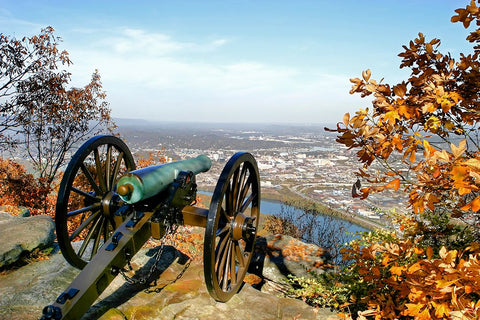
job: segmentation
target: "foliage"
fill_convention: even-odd
[[[268,232],[274,234],[278,234],[287,235],[296,238],[301,238],[301,234],[298,228],[294,225],[292,221],[288,219],[272,215],[268,215],[265,220],[264,225],[264,229]]]
[[[328,307],[343,311],[340,315],[345,318],[367,319],[371,317],[377,319],[477,319],[480,315],[480,296],[477,289],[480,285],[480,244],[474,243],[461,250],[449,250],[443,247],[436,252],[429,246],[424,248],[409,240],[401,240],[393,233],[383,231],[367,232],[360,238],[351,242],[348,247],[342,250],[345,259],[353,262],[340,273],[330,273],[319,275],[312,274],[312,278],[289,278],[295,289],[290,290],[290,295],[301,299],[310,304],[321,307]]]
[[[474,22],[477,28],[466,39],[474,45],[472,54],[461,54],[458,61],[438,50],[440,43],[438,39],[428,41],[423,34],[403,47],[401,68],[409,68],[411,72],[409,79],[395,85],[386,84],[372,80],[370,70],[364,71],[361,78],[350,79],[353,84],[351,93],[372,98],[372,108],[359,110],[354,116],[346,115],[336,129],[326,129],[339,133],[338,142],[357,151],[358,160],[364,165],[356,174],[369,183],[363,189],[356,183],[352,194],[363,199],[376,192],[401,190],[409,194],[408,204],[413,214],[397,215],[398,233],[368,232],[342,250],[343,258],[350,263],[343,270],[327,279],[316,278],[307,282],[301,279],[293,279],[298,286],[294,294],[314,304],[331,306],[346,311],[343,317],[386,319],[480,319],[480,249],[478,228],[480,207],[480,95],[480,11],[475,1],[471,1],[464,9],[458,9],[450,21],[461,22],[466,29]],[[373,162],[379,164],[382,170],[372,166]]]
[[[38,215],[46,212],[53,213],[56,200],[54,196],[50,195],[50,189],[48,188],[31,174],[27,173],[25,168],[21,165],[10,159],[4,159],[0,158],[0,206],[4,206],[10,213],[16,213],[18,207],[27,207],[32,215]]]
[[[292,289],[288,291],[289,296],[301,299],[307,303],[317,307],[329,308],[337,310],[348,310],[348,313],[355,313],[365,307],[363,304],[359,304],[351,303],[351,296],[363,296],[367,294],[365,287],[365,282],[360,279],[357,272],[353,270],[353,264],[349,263],[339,272],[328,272],[320,274],[311,272],[309,277],[289,277],[288,282],[292,285]],[[360,237],[348,244],[343,245],[339,250],[343,251],[345,247],[351,246],[354,243],[362,247],[376,242],[387,241],[394,241],[396,238],[395,233],[384,229],[379,229],[372,232],[366,232],[356,235]]]
[[[54,35],[54,28],[48,27],[41,30],[40,34],[28,38],[18,39],[0,34],[0,123],[0,148],[12,150],[12,146],[21,147],[33,165],[45,187],[50,187],[69,150],[78,142],[90,135],[96,134],[111,125],[110,114],[98,72],[93,73],[91,82],[82,88],[67,88],[71,75],[65,70],[59,70],[60,66],[67,66],[71,64],[67,51],[60,51],[58,45],[61,39]]]
[[[203,229],[189,226],[179,226],[175,234],[171,235],[166,239],[166,243],[170,244],[183,253],[192,259],[198,261],[203,258]]]
[[[158,150],[154,152],[149,152],[147,157],[139,157],[138,161],[137,162],[137,167],[139,168],[143,168],[160,164],[166,163],[168,158],[165,147],[162,147],[161,150]]]
[[[409,194],[409,205],[414,213],[435,212],[440,208],[448,211],[450,216],[478,223],[478,213],[480,209],[480,113],[479,109],[480,75],[480,28],[470,32],[467,40],[475,45],[473,54],[461,54],[458,62],[448,54],[443,54],[438,50],[441,40],[433,39],[429,41],[421,33],[398,55],[403,59],[400,68],[409,68],[411,72],[409,79],[393,86],[372,80],[370,70],[364,71],[361,78],[350,79],[353,84],[351,93],[357,93],[364,97],[373,96],[372,108],[360,109],[352,118],[348,113],[334,131],[340,133],[336,141],[350,148],[356,148],[358,160],[364,164],[357,174],[371,183],[354,194],[365,199],[369,194],[390,189],[397,190],[402,189]],[[465,9],[458,9],[451,22],[462,22],[466,28],[473,22],[480,27],[480,12],[473,0]],[[374,160],[385,170],[370,170]]]
[[[449,250],[443,247],[436,253],[432,247],[423,248],[409,240],[397,240],[371,243],[363,248],[359,242],[352,242],[350,248],[344,250],[345,259],[349,259],[353,261],[342,277],[350,277],[349,281],[343,281],[348,291],[350,311],[367,310],[359,313],[365,316],[373,316],[377,319],[396,319],[403,318],[426,319],[442,319],[447,318],[472,319],[480,317],[480,296],[475,288],[480,288],[480,246],[477,242],[461,250]]]
[[[329,273],[322,274],[312,273],[311,277],[299,277],[289,276],[288,282],[293,286],[287,293],[290,297],[298,298],[311,305],[318,307],[336,309],[342,308],[344,304],[343,302],[348,300],[349,294],[348,288],[339,283],[338,280]]]

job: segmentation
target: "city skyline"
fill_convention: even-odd
[[[56,30],[55,34],[63,39],[60,48],[68,51],[74,64],[69,70],[72,74],[72,86],[86,85],[95,69],[99,70],[114,117],[145,119],[157,121],[319,123],[342,121],[342,115],[368,106],[368,101],[349,95],[350,83],[348,78],[359,77],[364,69],[371,69],[373,78],[393,84],[406,78],[408,72],[399,69],[401,47],[423,31],[427,39],[438,38],[442,40],[440,51],[451,52],[453,57],[471,50],[465,39],[468,33],[460,24],[451,24],[450,19],[456,8],[464,7],[468,1],[353,1],[205,1],[151,1],[133,2],[119,1],[49,2],[5,0],[0,7],[1,33],[19,38],[39,33],[41,28],[52,25]]]

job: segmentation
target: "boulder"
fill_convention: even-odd
[[[54,231],[55,226],[51,217],[46,215],[42,215],[30,217],[14,216],[0,211],[0,267],[6,266],[19,260],[23,254],[30,252],[38,248],[40,249],[52,246],[55,238]]]
[[[249,271],[255,274],[261,278],[261,282],[257,286],[261,291],[275,294],[285,294],[290,287],[287,280],[289,276],[302,277],[311,277],[311,273],[318,274],[331,270],[332,266],[328,263],[330,258],[327,252],[321,248],[313,244],[307,244],[295,238],[285,235],[267,235],[256,240],[256,250]]]
[[[55,301],[56,297],[62,292],[80,271],[67,263],[61,254],[57,252],[49,256],[49,259],[35,262],[24,266],[18,269],[7,271],[0,275],[0,310],[0,319],[22,320],[35,319],[39,319],[44,306],[50,304]]]

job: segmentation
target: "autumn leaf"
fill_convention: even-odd
[[[349,113],[345,113],[344,117],[343,118],[343,123],[346,125],[344,126],[348,126],[350,118],[350,114]]]
[[[440,289],[450,286],[458,282],[458,279],[450,280],[445,280],[441,279],[436,281],[436,287]]]
[[[460,142],[458,147],[454,145],[456,144],[451,143],[450,145],[452,152],[452,153],[455,158],[455,159],[460,157],[466,150],[466,139],[465,139]]]
[[[427,259],[429,260],[432,259],[433,255],[433,248],[430,246],[428,246],[426,250]]]
[[[474,212],[476,212],[480,210],[480,196],[477,196],[470,204],[471,206],[471,210]]]
[[[369,81],[369,80],[371,76],[371,71],[372,70],[368,69],[367,70],[362,72],[362,76],[365,81]]]
[[[465,161],[464,160],[464,164],[465,164],[470,167],[477,170],[480,170],[480,159],[472,158]]]
[[[439,318],[442,318],[449,315],[451,309],[447,303],[438,303],[434,302],[433,304],[435,311],[435,316]]]
[[[393,87],[393,90],[395,95],[400,97],[404,97],[406,93],[406,85],[404,82]]]
[[[399,189],[400,185],[400,179],[398,178],[396,179],[395,179],[389,182],[386,186],[387,188],[394,189],[396,192]]]

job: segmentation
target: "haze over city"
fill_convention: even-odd
[[[437,38],[443,40],[440,50],[458,57],[459,52],[470,52],[465,40],[468,31],[449,21],[455,9],[463,6],[465,1],[450,0],[396,1],[145,1],[138,2],[114,1],[16,1],[4,0],[0,6],[1,33],[20,38],[37,34],[46,26],[54,26],[56,35],[64,38],[60,48],[68,51],[74,64],[68,69],[72,74],[72,83],[76,86],[86,85],[95,69],[99,70],[114,117],[144,119],[159,121],[313,123],[336,122],[342,119],[343,114],[368,106],[368,101],[349,95],[350,78],[360,76],[363,70],[371,69],[373,78],[391,83],[403,80],[408,73],[399,69],[401,46],[413,39],[422,31],[428,39]]]

